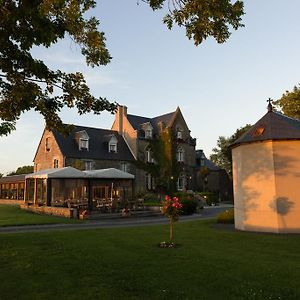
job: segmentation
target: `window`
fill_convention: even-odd
[[[146,151],[146,162],[151,163],[155,162],[154,161],[153,156],[152,158],[152,153],[150,148],[147,148]]]
[[[180,146],[177,150],[177,161],[180,162],[184,162],[184,151]]]
[[[45,145],[46,151],[50,151],[51,147],[51,141],[50,137],[47,137],[45,143]]]
[[[58,159],[54,159],[53,162],[53,168],[58,168]]]
[[[201,159],[200,162],[200,166],[203,166],[201,167],[205,166],[205,162],[204,159]]]
[[[85,170],[93,170],[93,161],[85,161]]]
[[[153,190],[154,188],[154,179],[151,175],[150,173],[146,173],[145,178],[145,186],[147,190]]]
[[[79,143],[79,148],[80,150],[85,149],[83,150],[88,150],[89,143],[88,145],[89,140],[87,139],[80,138]]]
[[[150,139],[152,138],[152,129],[146,129],[145,132],[145,138]]]
[[[117,153],[117,148],[118,140],[116,136],[115,135],[111,135],[109,136],[108,147],[108,151],[111,153]]]
[[[121,170],[124,172],[128,172],[128,166],[126,162],[122,162],[121,165]]]
[[[182,131],[179,129],[177,132],[177,139],[182,139],[183,138],[182,135]]]
[[[186,182],[185,177],[186,176],[180,175],[177,182],[177,188],[180,192],[181,191],[185,189],[185,180]]]
[[[115,143],[110,143],[109,146],[109,152],[116,153],[117,151],[117,144]]]

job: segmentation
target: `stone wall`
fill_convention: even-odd
[[[64,162],[64,158],[56,141],[54,137],[52,132],[45,130],[43,134],[34,159],[34,172],[41,170],[49,169],[54,167],[54,159],[58,159],[58,168],[65,167]],[[48,144],[46,149],[46,147],[46,139],[48,139]]]
[[[70,218],[77,218],[77,211],[76,209],[60,207],[39,206],[36,206],[23,204],[19,206],[21,209],[36,213],[41,214],[45,214],[49,215],[65,217]]]

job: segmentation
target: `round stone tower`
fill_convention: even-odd
[[[232,145],[233,176],[235,215],[235,228],[240,230],[251,231],[276,232],[277,233],[300,232],[300,121],[283,115],[273,111],[271,103],[268,106],[268,111],[263,117]]]

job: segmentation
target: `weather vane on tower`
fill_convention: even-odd
[[[268,103],[268,107],[267,107],[269,112],[272,112],[273,111],[273,107],[272,104],[273,100],[270,98],[269,97],[267,101]]]

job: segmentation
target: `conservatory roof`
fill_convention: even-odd
[[[101,178],[128,179],[134,179],[135,177],[134,175],[130,174],[114,168],[109,168],[107,169],[94,170],[88,171],[84,171],[84,172],[88,178]]]
[[[108,179],[106,178],[115,179],[134,179],[134,175],[124,172],[114,168],[96,170],[88,171],[81,171],[72,167],[66,167],[62,168],[55,168],[43,170],[33,173],[26,175],[25,179],[34,178],[80,178],[84,179],[93,178],[101,178]]]

